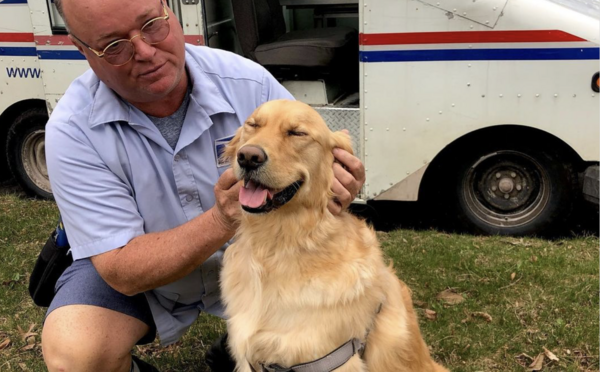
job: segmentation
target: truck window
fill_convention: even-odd
[[[53,0],[47,0],[50,18],[50,22],[53,34],[67,34],[66,27],[64,21],[57,10]]]

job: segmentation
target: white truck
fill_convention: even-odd
[[[599,112],[598,73],[599,69],[600,7],[596,1],[586,5],[569,0],[172,0],[168,2],[182,24],[187,43],[230,50],[266,66],[296,98],[315,106],[332,129],[348,128],[353,136],[356,153],[365,164],[367,179],[360,200],[428,200],[474,231],[496,234],[533,234],[553,229],[568,219],[575,203],[582,198],[598,204]],[[44,156],[44,126],[48,116],[71,81],[89,67],[68,37],[52,0],[0,0],[0,176],[9,177],[11,173],[29,194],[51,198]]]

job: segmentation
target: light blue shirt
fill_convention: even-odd
[[[202,47],[186,45],[186,67],[193,85],[190,102],[176,149],[172,149],[156,127],[144,113],[122,100],[90,70],[73,82],[54,110],[46,127],[46,157],[51,186],[67,232],[74,260],[93,256],[124,246],[135,236],[172,229],[202,214],[215,204],[213,188],[219,177],[229,166],[218,163],[218,150],[235,132],[256,107],[269,100],[292,97],[264,68],[253,62],[228,52]],[[225,244],[202,265],[183,279],[146,293],[162,343],[169,344],[177,341],[198,316],[200,309],[222,317],[218,278]]]

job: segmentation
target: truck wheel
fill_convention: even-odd
[[[35,196],[47,199],[52,199],[52,194],[46,166],[45,151],[45,126],[48,119],[48,115],[46,110],[42,108],[33,108],[26,111],[16,118],[8,132],[6,147],[8,163],[12,173],[17,181],[23,188],[28,195]]]
[[[516,145],[508,149],[497,149],[479,150],[472,156],[466,156],[455,163],[460,165],[454,181],[455,188],[454,201],[455,212],[459,222],[471,232],[498,235],[535,235],[562,230],[572,211],[576,193],[576,176],[571,165],[551,151]]]

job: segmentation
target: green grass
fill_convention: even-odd
[[[535,357],[546,347],[561,360],[545,366],[544,371],[565,371],[598,370],[598,287],[598,240],[595,236],[556,241],[499,237],[482,237],[451,235],[430,231],[421,232],[398,230],[390,233],[378,233],[384,250],[393,261],[398,274],[413,290],[413,299],[419,306],[438,312],[435,320],[427,321],[421,309],[422,331],[435,356],[454,371],[525,371],[523,365],[532,362],[524,354]],[[466,299],[459,304],[449,305],[435,297],[447,288],[452,288]],[[493,319],[489,323],[481,316],[470,316],[475,312],[488,314]]]
[[[383,249],[393,262],[399,276],[411,287],[424,336],[435,358],[454,371],[525,371],[532,360],[525,356],[536,357],[546,347],[560,359],[557,363],[546,360],[543,371],[598,371],[599,336],[599,241],[597,237],[579,237],[560,240],[525,239],[453,235],[431,231],[396,230],[388,233],[378,232]],[[29,274],[39,251],[56,221],[58,214],[55,203],[28,199],[17,192],[0,188],[0,356],[0,371],[45,371],[41,353],[40,336],[44,310],[35,306],[30,299],[27,290]],[[203,361],[204,354],[215,338],[226,330],[223,321],[203,314],[180,342],[167,348],[160,348],[157,343],[136,348],[136,353],[157,366],[162,371],[206,371]],[[451,305],[436,297],[449,287],[463,296],[464,302]],[[24,340],[22,336],[32,324],[35,335]],[[436,311],[435,319],[426,320],[425,310]],[[485,313],[492,317],[490,323],[482,316],[474,313]],[[6,339],[11,339],[7,347],[1,346]]]

